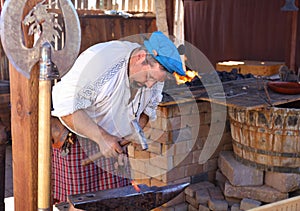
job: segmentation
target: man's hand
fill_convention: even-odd
[[[119,153],[120,154],[123,153],[123,150],[120,144],[121,139],[115,136],[112,136],[108,134],[102,137],[101,137],[99,141],[96,141],[100,149],[100,153],[105,157],[117,157]]]
[[[82,159],[81,165],[84,166],[88,165],[89,164],[102,157],[104,155],[100,152],[99,152],[97,153],[96,153],[83,160]],[[122,148],[123,148],[123,152],[126,153],[125,151],[127,150],[127,145],[131,143],[131,141],[127,140],[122,138],[120,142],[119,143]],[[118,159],[120,156],[121,155],[125,155],[123,154],[118,154]]]

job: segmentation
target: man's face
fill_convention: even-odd
[[[164,82],[167,77],[167,71],[163,70],[160,64],[156,62],[157,63],[151,65],[144,62],[143,63],[132,65],[135,70],[133,74],[131,74],[129,78],[130,82],[130,87],[134,88],[138,88],[145,87],[150,88],[157,82]]]

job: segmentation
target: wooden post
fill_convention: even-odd
[[[15,209],[17,211],[28,211],[37,210],[37,162],[38,158],[37,154],[37,140],[38,134],[37,130],[38,124],[37,118],[38,98],[38,68],[33,68],[30,79],[25,78],[22,74],[18,72],[10,65],[10,73],[11,89],[11,104],[12,140],[13,164],[14,203]]]
[[[37,210],[37,162],[38,158],[37,153],[37,142],[38,134],[37,130],[38,126],[38,81],[38,66],[35,66],[31,71],[31,76],[29,80],[20,73],[10,64],[9,66],[10,80],[11,112],[12,151],[13,153],[13,173],[14,195],[14,205],[15,211],[30,211]],[[39,2],[38,0],[28,0],[24,10],[23,14],[27,14],[31,8]],[[24,34],[24,40],[27,46],[33,46],[33,40],[28,39],[27,34]]]
[[[157,29],[162,32],[166,35],[168,36],[169,35],[167,21],[166,8],[166,4],[165,0],[155,0],[156,15],[156,19]]]

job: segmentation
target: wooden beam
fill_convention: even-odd
[[[167,20],[166,9],[166,4],[165,0],[155,0],[156,16],[157,29],[162,32],[166,35],[168,36],[169,35],[168,28]]]
[[[15,210],[20,210],[24,211],[37,210],[37,128],[38,86],[38,80],[34,79],[38,77],[38,71],[33,71],[29,80],[17,71],[10,64],[11,98],[11,116],[12,132],[13,172],[14,195],[15,205]]]
[[[11,121],[13,164],[14,204],[15,210],[30,211],[37,210],[37,145],[38,111],[38,73],[39,75],[38,66],[35,66],[31,71],[31,77],[28,79],[20,73],[10,64],[9,66],[10,80],[11,105]],[[39,2],[38,0],[28,0],[23,14],[27,14],[31,8]],[[24,35],[24,39],[26,46],[33,46],[33,40],[29,38],[25,33]]]

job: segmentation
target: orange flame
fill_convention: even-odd
[[[182,76],[178,74],[175,71],[173,74],[176,80],[178,86],[179,85],[187,82],[191,82],[196,76],[199,77],[198,72],[193,70],[186,70],[186,76]]]
[[[131,183],[134,188],[136,192],[141,192],[141,190],[138,186],[134,180],[131,180]]]

